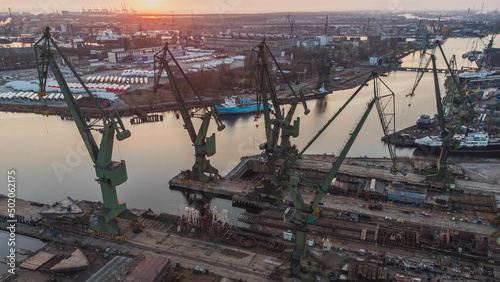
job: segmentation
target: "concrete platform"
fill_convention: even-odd
[[[6,218],[9,217],[8,207],[9,201],[14,204],[16,219],[19,221],[26,221],[22,223],[29,224],[34,224],[43,218],[39,213],[45,208],[46,204],[36,203],[17,198],[8,200],[10,199],[7,197],[0,197],[0,217]]]
[[[392,164],[391,159],[381,158],[346,158],[336,175],[352,178],[368,180],[373,179],[381,180],[387,183],[395,183],[404,184],[424,190],[430,189],[434,191],[446,191],[455,189],[466,194],[500,195],[500,176],[496,173],[500,168],[500,162],[487,161],[483,162],[453,163],[448,164],[449,170],[455,173],[457,178],[454,186],[444,183],[426,181],[427,176],[420,173],[421,167],[428,167],[437,161],[432,159],[403,158],[397,162],[399,170],[405,172],[405,175],[399,174],[394,175],[389,171]],[[254,193],[255,189],[261,183],[242,180],[242,176],[248,171],[253,171],[257,173],[265,173],[259,170],[263,167],[259,161],[251,158],[242,158],[241,164],[237,165],[238,171],[232,171],[229,175],[236,176],[233,178],[215,179],[206,184],[186,179],[182,172],[170,181],[171,189],[182,189],[196,193],[209,194],[224,198],[232,199],[233,203],[249,206],[255,206],[263,208],[274,207],[276,203],[265,202],[259,194]],[[307,178],[314,179],[323,179],[331,168],[335,158],[329,155],[304,155],[296,164],[297,169]],[[288,193],[284,193],[285,199],[290,200]],[[312,198],[313,194],[307,194],[305,198]]]

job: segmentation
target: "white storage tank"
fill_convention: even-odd
[[[36,93],[34,93],[30,95],[29,98],[30,101],[34,101],[37,96],[38,98],[38,94]],[[47,96],[42,97],[43,100],[46,100],[47,98]],[[53,95],[52,93],[51,95]]]
[[[12,100],[13,98],[16,94],[17,93],[11,92],[6,98],[6,100]]]

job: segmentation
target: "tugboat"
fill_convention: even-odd
[[[241,98],[234,96],[225,98],[225,103],[215,106],[217,110],[219,115],[234,115],[252,113],[257,112],[258,109],[257,102],[250,102],[248,98]],[[262,111],[264,107],[261,102],[259,106],[259,111]],[[269,108],[272,108],[272,105],[269,105]]]
[[[423,114],[416,122],[419,128],[424,129],[428,129],[433,127],[436,121],[436,119],[434,118],[430,118],[430,116],[425,114]]]

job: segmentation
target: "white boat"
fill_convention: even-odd
[[[456,152],[487,152],[500,151],[500,144],[491,142],[488,133],[484,132],[477,132],[475,133],[461,134],[457,134],[454,136],[454,140],[459,141],[460,145],[458,149],[451,149],[451,151]],[[417,139],[415,141],[416,144],[430,148],[436,148],[442,146],[442,138],[439,136],[428,136],[423,138]]]

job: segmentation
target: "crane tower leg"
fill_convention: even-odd
[[[90,228],[94,230],[112,235],[120,235],[120,231],[117,225],[113,220],[116,217],[137,221],[137,216],[131,212],[126,208],[126,204],[118,201],[116,187],[124,182],[128,179],[125,161],[111,161],[111,155],[113,147],[114,130],[111,123],[106,123],[103,128],[100,149],[95,166],[97,180],[100,184],[104,207],[98,215],[97,224],[91,222]]]

